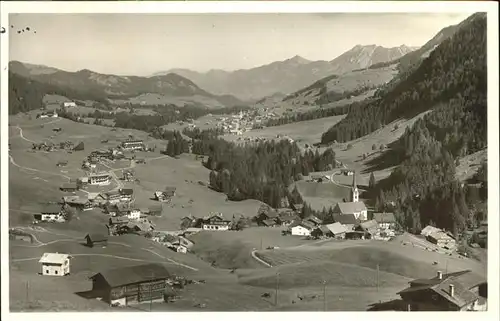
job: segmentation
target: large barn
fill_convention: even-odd
[[[126,306],[126,305],[150,301],[163,300],[164,291],[167,287],[167,281],[173,277],[166,268],[160,264],[145,264],[113,269],[93,275],[90,279],[93,283],[92,291],[106,302],[113,305],[117,304]]]

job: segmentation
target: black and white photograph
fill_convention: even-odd
[[[96,2],[2,2],[1,24],[2,64],[2,136],[2,316],[42,312],[396,312],[445,311],[481,313],[473,318],[498,319],[498,75],[498,5],[493,2],[412,2],[348,3],[250,2],[238,3]]]

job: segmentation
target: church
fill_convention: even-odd
[[[353,178],[353,182],[351,187],[350,202],[345,202],[337,203],[333,210],[334,214],[338,214],[342,215],[353,214],[357,220],[364,221],[368,220],[368,215],[366,205],[361,201],[359,201],[359,190],[357,186],[356,179],[356,174],[354,171]]]

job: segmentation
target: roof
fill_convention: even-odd
[[[291,222],[300,218],[296,215],[294,214],[292,215],[280,215],[278,216],[281,221],[284,222]]]
[[[441,231],[441,229],[428,225],[421,231],[421,235],[426,236],[427,236],[435,232]]]
[[[129,188],[123,188],[119,190],[120,194],[125,195],[133,195],[134,192],[133,189]]]
[[[49,204],[45,206],[44,207],[41,211],[42,214],[50,214],[59,213],[63,210],[62,209],[61,205],[55,204]]]
[[[454,240],[451,236],[443,231],[439,230],[440,231],[433,232],[427,235],[427,237],[434,238],[432,239],[439,240],[447,240],[451,241]]]
[[[359,228],[367,232],[372,233],[376,232],[378,228],[378,224],[376,220],[370,220],[362,223],[360,223]]]
[[[373,219],[377,221],[379,223],[394,223],[396,222],[395,217],[393,213],[374,213],[373,215]]]
[[[120,192],[116,190],[112,190],[112,191],[105,192],[104,195],[109,198],[111,196],[120,195]]]
[[[333,215],[333,218],[334,222],[337,222],[341,224],[348,225],[352,224],[355,225],[359,223],[359,220],[353,215],[355,214],[341,214],[339,215]]]
[[[399,292],[398,294],[431,289],[431,290],[456,306],[461,307],[472,302],[478,298],[470,289],[481,284],[485,284],[487,282],[484,278],[477,275],[468,270],[467,270],[444,274],[443,275],[441,281],[437,276],[430,279],[417,279],[410,282],[411,286]],[[454,296],[450,297],[449,289],[450,285],[454,285]]]
[[[78,187],[76,183],[66,183],[62,185],[61,188],[66,189],[77,189]]]
[[[368,210],[367,209],[364,203],[360,201],[356,202],[341,202],[337,203],[337,205],[339,209],[342,214],[350,214],[359,212],[364,211]]]
[[[308,217],[304,219],[307,221],[311,221],[317,224],[321,224],[322,222],[322,220],[313,215],[310,215],[312,216],[308,216]]]
[[[330,231],[325,225],[322,225],[318,227],[314,230],[316,231],[320,231],[322,234],[326,234],[330,233]]]
[[[85,238],[89,237],[92,242],[106,241],[108,240],[108,236],[103,234],[97,233],[88,233]]]
[[[340,223],[336,222],[338,223],[334,223],[326,225],[325,226],[331,233],[335,235],[347,232],[345,226]]]
[[[42,257],[40,258],[39,263],[50,263],[63,264],[69,257],[69,255],[68,254],[58,253],[44,253]]]
[[[129,222],[129,221],[128,217],[122,216],[124,217],[112,217],[111,216],[110,221],[112,224],[121,223],[125,223]]]
[[[138,265],[119,268],[108,270],[94,275],[90,278],[93,279],[99,275],[101,275],[111,287],[116,287],[124,285],[145,282],[149,280],[160,279],[165,279],[171,277],[171,275],[165,267],[160,264],[152,263],[150,264]]]
[[[80,196],[66,196],[62,198],[65,203],[74,204],[85,205],[88,201],[88,199],[79,197]]]
[[[298,222],[294,222],[290,227],[291,228],[299,226],[301,226],[309,230],[313,230],[315,227],[312,223],[305,221],[296,221]]]
[[[276,221],[272,219],[269,219],[262,221],[263,224],[268,226],[275,225],[276,223]]]

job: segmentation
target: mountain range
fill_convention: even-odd
[[[229,95],[214,95],[200,88],[190,80],[174,73],[158,76],[149,77],[127,76],[121,76],[102,74],[86,69],[75,72],[69,72],[50,67],[23,63],[18,61],[11,61],[9,64],[9,72],[21,77],[52,86],[60,89],[91,94],[92,98],[100,98],[97,100],[116,99],[128,99],[147,94],[155,94],[173,98],[184,98],[188,100],[197,97],[200,104],[207,103],[221,107],[233,106],[244,104],[241,100]],[[159,101],[159,97],[155,97]]]
[[[202,73],[186,69],[172,69],[167,71],[155,73],[154,76],[175,73],[192,80],[202,88],[215,94],[227,94],[235,96],[243,100],[258,100],[276,93],[290,94],[307,86],[327,76],[344,74],[353,70],[366,68],[374,64],[392,61],[418,49],[404,45],[392,48],[387,48],[375,45],[361,46],[357,45],[331,61],[311,61],[299,56],[295,56],[287,60],[273,62],[269,64],[249,69],[243,69],[234,71],[212,70]]]

